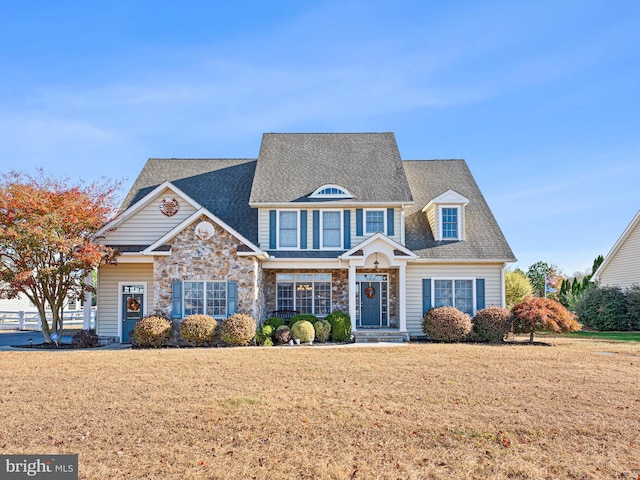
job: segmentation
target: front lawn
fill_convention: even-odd
[[[640,360],[640,343],[609,343],[604,353],[602,343],[574,337],[546,339],[554,346],[453,344],[422,343],[396,347],[312,347],[65,351],[53,352],[0,352],[0,363],[4,366],[0,384],[0,451],[4,454],[78,453],[80,479],[443,479],[458,478],[481,479],[565,479],[636,478],[640,473],[640,391],[637,383]]]
[[[640,332],[618,332],[602,331],[604,332],[596,331],[581,331],[577,332],[573,332],[564,334],[569,337],[573,337],[595,339],[613,340],[622,341],[629,341],[640,342]]]

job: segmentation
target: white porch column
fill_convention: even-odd
[[[399,287],[398,291],[399,311],[399,328],[401,332],[407,331],[406,322],[406,265],[399,265]]]
[[[352,332],[356,332],[356,314],[357,310],[356,305],[356,266],[350,263],[349,268],[349,276],[348,280],[349,296],[349,313],[351,321]]]
[[[88,291],[85,291],[84,299],[83,316],[83,329],[87,330],[91,328],[91,316],[92,310],[91,311],[92,304],[91,306],[92,300],[92,292]],[[85,284],[91,284],[92,280],[92,274],[90,273],[86,275],[84,280]]]

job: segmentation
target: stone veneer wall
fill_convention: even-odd
[[[311,270],[303,268],[299,270],[271,270],[273,269],[264,270],[264,295],[265,313],[266,317],[270,316],[276,308],[276,274],[280,273],[293,274],[331,273],[332,296],[331,300],[332,304],[331,310],[339,310],[348,313],[349,309],[348,302],[348,270],[344,269],[337,269],[333,270],[327,269]]]
[[[205,217],[201,217],[177,235],[169,242],[172,246],[171,256],[154,256],[153,287],[153,303],[150,310],[171,319],[172,307],[172,281],[230,281],[237,282],[237,311],[250,314],[257,318],[262,315],[263,307],[259,286],[262,280],[262,267],[255,257],[239,257],[236,252],[241,243],[227,231]],[[206,221],[214,225],[214,235],[205,241],[195,235],[195,227],[202,221]]]

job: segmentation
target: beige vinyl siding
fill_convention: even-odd
[[[407,329],[411,336],[423,335],[421,325],[423,314],[422,280],[426,278],[449,278],[453,279],[470,278],[483,278],[485,282],[485,307],[495,306],[502,307],[502,264],[493,264],[489,265],[479,264],[468,264],[464,265],[450,264],[408,264],[406,282],[407,288],[406,295]]]
[[[627,288],[634,284],[640,284],[640,223],[638,223],[610,259],[608,264],[600,274],[599,283],[604,286],[617,286],[623,289]]]
[[[173,191],[167,189],[153,198],[150,202],[124,221],[114,230],[105,234],[105,238],[101,243],[112,245],[147,245],[156,241],[190,216],[196,211],[187,201],[173,193]],[[169,217],[161,213],[159,206],[162,199],[169,196],[176,198],[180,206],[180,210],[173,216]]]
[[[426,215],[434,236],[434,238],[441,238],[437,235],[439,235],[438,225],[436,222],[436,209],[434,205],[431,205],[427,210]]]
[[[103,336],[118,336],[119,320],[119,282],[129,282],[133,283],[146,282],[146,290],[145,303],[147,310],[142,310],[145,315],[148,310],[152,310],[153,278],[153,264],[122,264],[116,265],[105,265],[100,268],[98,274],[97,303],[97,334]]]
[[[270,223],[269,214],[270,208],[259,208],[259,236],[258,234],[259,247],[264,250],[269,249],[269,221]]]

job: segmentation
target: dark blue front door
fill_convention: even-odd
[[[143,317],[144,293],[144,288],[141,286],[131,285],[133,286],[124,286],[122,292],[122,343],[129,343],[131,338],[131,334],[136,324]]]
[[[361,282],[360,287],[361,313],[361,326],[375,326],[379,327],[381,324],[381,282]]]

